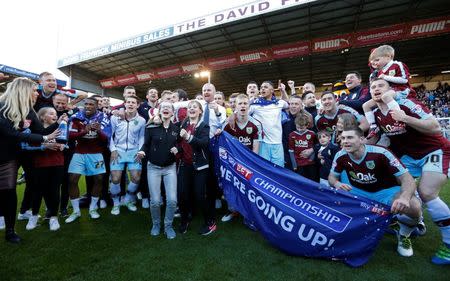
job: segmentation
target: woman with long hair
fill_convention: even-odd
[[[5,93],[0,96],[0,210],[4,217],[5,223],[5,238],[8,242],[19,243],[21,239],[14,231],[17,203],[16,184],[18,168],[17,161],[17,156],[20,150],[20,142],[26,142],[39,143],[53,139],[60,133],[56,129],[58,125],[49,127],[44,129],[38,119],[33,109],[33,106],[38,96],[37,88],[37,84],[27,78],[20,77],[15,79],[9,84]],[[28,127],[31,132],[36,132],[42,134],[28,133],[20,132]],[[52,131],[54,132],[46,136],[41,135]]]
[[[206,197],[206,187],[209,170],[209,125],[201,121],[201,117],[203,113],[202,106],[196,99],[188,103],[188,117],[182,123],[180,132],[180,136],[182,140],[179,145],[180,149],[181,157],[178,176],[179,183],[179,204],[181,215],[181,222],[179,231],[183,234],[187,232],[190,221],[189,214],[192,212],[191,207],[198,206],[203,214],[204,220],[204,224],[200,230],[199,234],[204,235],[208,235],[216,230],[216,226],[213,215],[208,207]],[[193,196],[196,204],[190,201]]]

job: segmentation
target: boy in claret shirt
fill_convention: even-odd
[[[304,111],[300,111],[297,116],[295,120],[296,128],[297,130],[289,134],[288,147],[291,160],[292,166],[297,173],[313,181],[317,181],[317,171],[314,159],[314,146],[316,143],[316,136],[314,132],[307,129],[309,125],[310,121],[309,115]]]
[[[325,130],[321,130],[323,131],[318,132],[318,138],[319,144],[316,144],[314,148],[314,154],[316,155],[317,159],[320,163],[320,170],[319,174],[320,176],[320,183],[329,186],[328,179],[334,157],[340,149],[340,147],[336,145],[331,142],[331,133]]]
[[[404,63],[394,60],[395,51],[394,48],[388,45],[382,45],[372,51],[369,57],[369,61],[372,71],[369,80],[371,81],[377,78],[381,78],[387,81],[392,86],[392,91],[389,91],[383,94],[381,98],[387,105],[390,110],[396,110],[400,109],[399,104],[396,102],[401,99],[414,99],[416,94],[409,84],[409,69]],[[379,131],[375,123],[375,119],[371,109],[377,106],[376,104],[372,99],[363,104],[364,113],[370,125],[370,130],[367,138],[369,139],[376,135]]]

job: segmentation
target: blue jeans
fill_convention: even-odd
[[[164,222],[165,226],[172,224],[174,212],[175,212],[177,201],[177,180],[176,165],[174,162],[171,166],[163,167],[157,166],[149,162],[147,168],[147,174],[149,189],[150,196],[151,200],[150,201],[153,223],[155,224],[159,224],[159,215],[156,214],[159,213],[159,208],[161,204],[161,179],[163,179],[166,193],[166,212]]]

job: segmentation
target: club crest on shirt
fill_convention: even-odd
[[[395,70],[390,70],[388,75],[391,76],[395,76],[396,72]]]
[[[366,167],[369,169],[373,169],[375,168],[375,164],[373,160],[369,160],[371,161],[366,161]]]
[[[253,130],[253,128],[251,127],[246,127],[246,133],[248,134],[252,134]]]
[[[309,140],[311,139],[311,135],[307,134],[309,135],[306,135],[306,139]]]

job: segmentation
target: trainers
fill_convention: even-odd
[[[33,215],[29,218],[28,222],[26,226],[26,230],[32,230],[36,228],[38,224],[38,217],[37,215]]]
[[[245,219],[244,220],[244,225],[248,226],[246,227],[253,231],[257,231],[257,229],[253,222],[254,221],[252,221]]]
[[[436,253],[431,259],[432,263],[439,265],[450,265],[450,245],[446,244],[445,244],[441,246]]]
[[[413,256],[413,251],[412,244],[410,238],[402,235],[398,235],[398,242],[397,251],[399,254],[400,255],[404,257],[408,257]]]
[[[378,135],[380,131],[378,127],[379,126],[374,125],[370,125],[370,128],[368,134],[366,138],[368,140],[374,137],[378,136]]]
[[[215,222],[212,222],[212,223],[208,225],[204,225],[201,229],[199,234],[202,235],[206,236],[211,234],[212,233],[216,231],[217,227]]]
[[[73,212],[65,221],[65,223],[71,223],[76,220],[80,217],[81,217],[81,214],[78,212]]]
[[[138,200],[142,200],[143,199],[141,191],[140,193],[139,191],[136,195],[136,196]]]
[[[222,207],[222,201],[220,199],[216,199],[215,202],[215,209],[221,209]]]
[[[0,219],[0,230],[6,229],[5,228],[5,221],[3,216],[1,216]]]
[[[120,213],[120,206],[113,206],[112,211],[111,209],[111,214],[114,215],[119,215]]]
[[[149,199],[147,198],[143,198],[142,201],[142,208],[144,209],[148,209],[150,207],[149,203]]]
[[[151,235],[154,236],[158,236],[160,233],[160,226],[158,223],[157,225],[153,224],[151,231]]]
[[[107,208],[107,202],[106,201],[102,199],[103,200],[100,200],[99,206],[102,210],[103,209]]]
[[[30,220],[28,219],[32,216],[32,212],[31,210],[27,210],[26,212],[22,214],[22,213],[19,212],[17,219],[17,220],[21,221],[22,220]]]
[[[239,216],[239,213],[237,212],[228,212],[227,214],[223,216],[221,220],[222,222],[226,222],[230,221],[234,218]]]
[[[189,224],[189,222],[181,222],[179,228],[179,232],[182,234],[188,233],[187,232]]]
[[[100,214],[98,213],[97,209],[94,209],[89,211],[89,216],[90,214],[91,219],[96,219],[100,218]]]
[[[60,229],[60,225],[57,217],[55,216],[56,217],[51,217],[49,221],[49,227],[50,231],[56,231]]]
[[[176,234],[172,226],[169,226],[165,227],[165,232],[167,239],[169,239],[170,240],[175,238],[176,236]]]
[[[126,207],[127,207],[129,211],[133,212],[137,211],[137,208],[133,202],[128,202],[127,204],[126,202]]]

